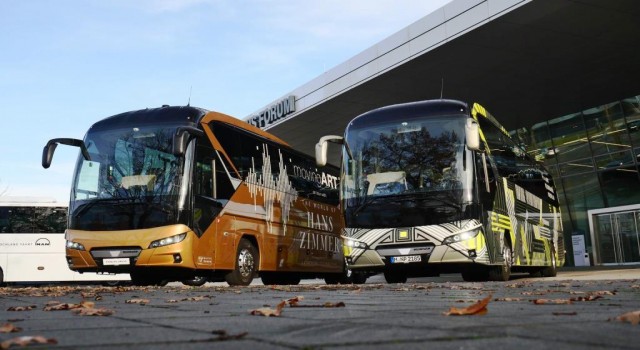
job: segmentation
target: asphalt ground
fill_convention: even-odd
[[[640,268],[611,270],[603,269],[562,270],[556,278],[532,278],[516,276],[507,282],[464,283],[458,275],[445,275],[435,278],[411,279],[405,284],[386,284],[380,276],[374,276],[364,285],[326,285],[317,279],[298,286],[262,286],[259,282],[247,287],[231,287],[218,283],[208,283],[201,287],[189,287],[176,283],[163,287],[111,287],[56,285],[52,286],[12,286],[0,288],[0,326],[8,324],[22,329],[13,333],[0,333],[0,342],[9,347],[8,340],[18,337],[42,336],[48,344],[30,344],[27,348],[79,349],[431,349],[640,349],[640,325],[615,318],[640,309]],[[488,301],[485,311],[469,315],[445,315],[453,307],[470,313],[469,307],[483,299]],[[76,306],[84,301],[83,312],[112,313],[106,316],[79,315],[72,310],[47,311],[45,307]],[[252,315],[250,311],[263,308],[273,309],[284,300],[290,300],[277,316]],[[26,311],[8,311],[18,308]],[[20,348],[11,344],[9,349]]]

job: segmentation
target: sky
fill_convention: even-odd
[[[1,0],[0,6],[0,196],[45,196],[62,203],[68,203],[73,170],[78,154],[78,148],[61,145],[57,148],[50,169],[43,169],[41,165],[42,150],[49,139],[63,137],[82,139],[90,126],[99,120],[123,112],[165,105],[191,105],[228,114],[242,119],[446,4],[450,0],[252,0]]]

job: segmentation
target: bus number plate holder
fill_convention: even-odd
[[[390,258],[390,262],[395,264],[400,263],[408,263],[421,262],[423,258],[419,255],[409,255],[407,256],[398,256],[392,257]]]
[[[128,265],[131,263],[130,262],[129,258],[106,258],[104,259],[103,260],[103,265],[111,266],[122,265]]]

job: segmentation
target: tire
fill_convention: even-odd
[[[505,242],[502,249],[503,263],[499,266],[491,266],[489,270],[489,280],[496,281],[508,281],[510,277],[511,272],[511,268],[513,260],[512,250],[511,245]]]
[[[3,271],[0,267],[0,287],[2,287],[6,286],[6,283],[4,281],[4,276]]]
[[[231,286],[248,286],[252,281],[256,272],[258,264],[258,256],[257,251],[251,242],[244,238],[239,241],[235,262],[236,261],[234,269],[225,275],[226,282]]]
[[[203,285],[208,281],[206,277],[204,276],[194,276],[193,278],[180,281],[185,285],[190,286],[194,286],[198,287]]]
[[[391,284],[396,283],[406,283],[407,279],[407,276],[405,272],[401,271],[393,271],[385,270],[384,273],[384,277],[387,283]]]
[[[555,277],[557,274],[557,264],[555,254],[555,250],[552,249],[551,253],[551,257],[552,261],[551,262],[551,266],[546,267],[540,270],[542,276],[545,277]]]
[[[352,283],[355,284],[362,284],[366,283],[367,278],[368,278],[366,274],[364,273],[357,272],[353,272],[352,275]],[[406,275],[405,277],[405,281],[400,283],[405,283],[406,281]]]

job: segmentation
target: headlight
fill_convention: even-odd
[[[345,238],[344,243],[347,247],[357,248],[362,249],[368,249],[368,245],[366,243],[351,239]]]
[[[80,243],[71,241],[66,241],[66,247],[70,249],[80,250],[81,251],[85,251],[85,247]]]
[[[443,240],[443,244],[449,245],[450,244],[455,243],[474,238],[477,236],[480,231],[481,230],[471,230],[473,231],[468,231],[447,237]]]
[[[180,234],[165,238],[153,241],[151,243],[148,248],[155,248],[164,246],[181,242],[182,241],[186,238],[187,233],[184,233]]]

